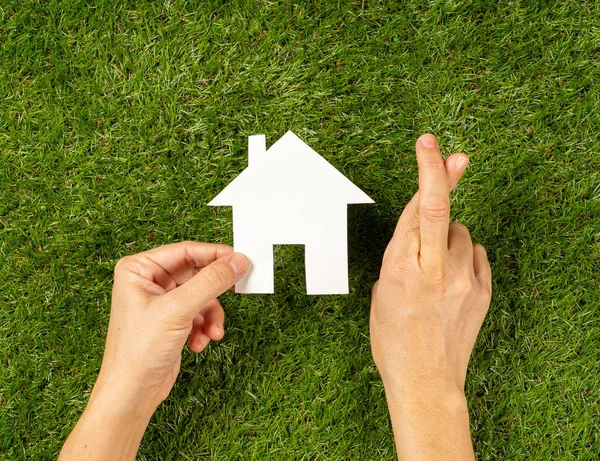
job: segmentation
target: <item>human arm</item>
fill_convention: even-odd
[[[116,265],[109,324],[105,352],[100,372],[85,410],[63,447],[59,460],[134,460],[144,432],[155,409],[169,394],[179,371],[182,349],[187,341],[191,350],[201,352],[211,340],[220,340],[224,334],[224,313],[217,297],[234,285],[246,272],[249,264],[244,256],[233,252],[229,246],[190,242],[182,242],[157,248],[121,259]]]
[[[384,255],[380,277],[373,288],[370,328],[373,357],[383,379],[399,460],[461,460],[474,459],[464,387],[468,361],[491,299],[491,272],[485,251],[481,245],[473,245],[467,227],[449,221],[450,209],[449,193],[459,180],[466,166],[466,155],[456,154],[443,161],[439,147],[433,135],[423,135],[417,142],[416,147],[419,170],[419,190],[405,209]]]

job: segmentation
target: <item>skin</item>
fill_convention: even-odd
[[[425,134],[417,142],[417,158],[419,165],[419,190],[404,211],[384,256],[380,278],[373,288],[370,330],[373,356],[384,382],[399,459],[405,460],[473,459],[464,384],[469,357],[490,301],[491,291],[491,273],[483,247],[472,244],[465,226],[449,223],[449,193],[458,182],[468,162],[465,154],[456,154],[443,161],[435,137]],[[211,340],[220,340],[224,334],[224,312],[217,298],[235,284],[248,270],[248,260],[228,246],[193,242],[180,242],[124,258],[116,264],[110,319],[102,367],[85,410],[63,447],[58,460],[133,460],[152,414],[169,393],[179,372],[182,350],[186,341],[193,352],[201,352]]]
[[[405,209],[384,255],[380,278],[373,287],[370,326],[373,357],[384,382],[399,460],[463,460],[474,459],[464,387],[468,361],[491,300],[491,271],[484,248],[473,244],[465,226],[449,222],[450,210],[449,194],[460,178],[468,162],[465,154],[456,154],[443,161],[438,144],[433,135],[422,135],[415,145],[419,170],[419,190]]]
[[[227,246],[192,242],[182,242],[161,247],[122,259],[116,264],[110,319],[104,356],[100,372],[86,408],[62,449],[59,460],[134,460],[142,437],[155,408],[169,395],[180,368],[182,350],[187,340],[191,351],[201,352],[211,340],[220,340],[224,334],[224,311],[216,298],[233,286],[249,268],[247,259]]]

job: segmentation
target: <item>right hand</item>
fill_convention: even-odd
[[[414,394],[429,395],[435,393],[464,396],[464,387],[468,361],[491,300],[491,271],[484,248],[472,242],[467,228],[460,224],[449,222],[450,210],[449,192],[455,187],[466,167],[469,159],[463,154],[454,154],[443,161],[438,144],[432,135],[427,134],[420,137],[416,144],[419,173],[419,189],[400,217],[397,227],[384,255],[380,277],[373,288],[370,323],[372,353],[387,390],[400,391],[404,399]]]

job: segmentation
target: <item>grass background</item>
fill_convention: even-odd
[[[377,274],[383,250],[401,210],[417,188],[413,141],[424,131],[438,135],[445,152],[466,151],[472,164],[453,197],[453,213],[488,250],[494,273],[494,298],[471,361],[467,386],[473,437],[478,459],[599,460],[600,368],[600,237],[599,110],[600,5],[593,1],[434,1],[200,2],[22,1],[3,0],[0,4],[0,453],[1,459],[53,459],[82,411],[100,365],[108,317],[113,265],[124,255],[182,239],[231,243],[231,210],[209,208],[204,205],[246,166],[247,135],[265,133],[269,145],[290,128],[376,200],[376,205],[350,207],[350,296],[305,296],[301,248],[277,247],[277,293],[273,296],[225,296],[227,337],[198,357],[185,350],[181,374],[172,394],[156,413],[142,443],[139,459],[292,460],[393,460],[395,455],[382,386],[370,355],[368,335],[369,289]]]

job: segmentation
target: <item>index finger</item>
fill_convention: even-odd
[[[420,249],[419,206],[420,195],[418,190],[403,211],[400,217],[390,243],[395,246],[402,247],[408,255],[417,255]],[[448,185],[449,192],[452,192],[457,185],[463,174],[469,162],[469,158],[463,153],[456,153],[444,159],[444,164]]]
[[[387,270],[388,264],[393,264],[397,257],[408,258],[418,257],[421,243],[419,222],[420,218],[419,213],[419,199],[420,195],[418,190],[403,211],[400,217],[393,235],[385,251],[382,266],[382,270]],[[456,153],[445,159],[444,164],[450,193],[456,187],[469,162],[468,157],[462,153]]]
[[[420,255],[427,260],[445,258],[448,252],[448,236],[450,207],[448,182],[443,160],[438,144],[434,136],[430,134],[426,134],[417,139],[416,150],[419,174],[419,201]]]
[[[169,274],[178,285],[183,284],[196,274],[198,270],[208,265],[214,261],[224,256],[233,252],[233,248],[227,245],[197,242],[191,241],[185,241],[162,246],[140,253],[139,256],[144,256],[148,258]]]

